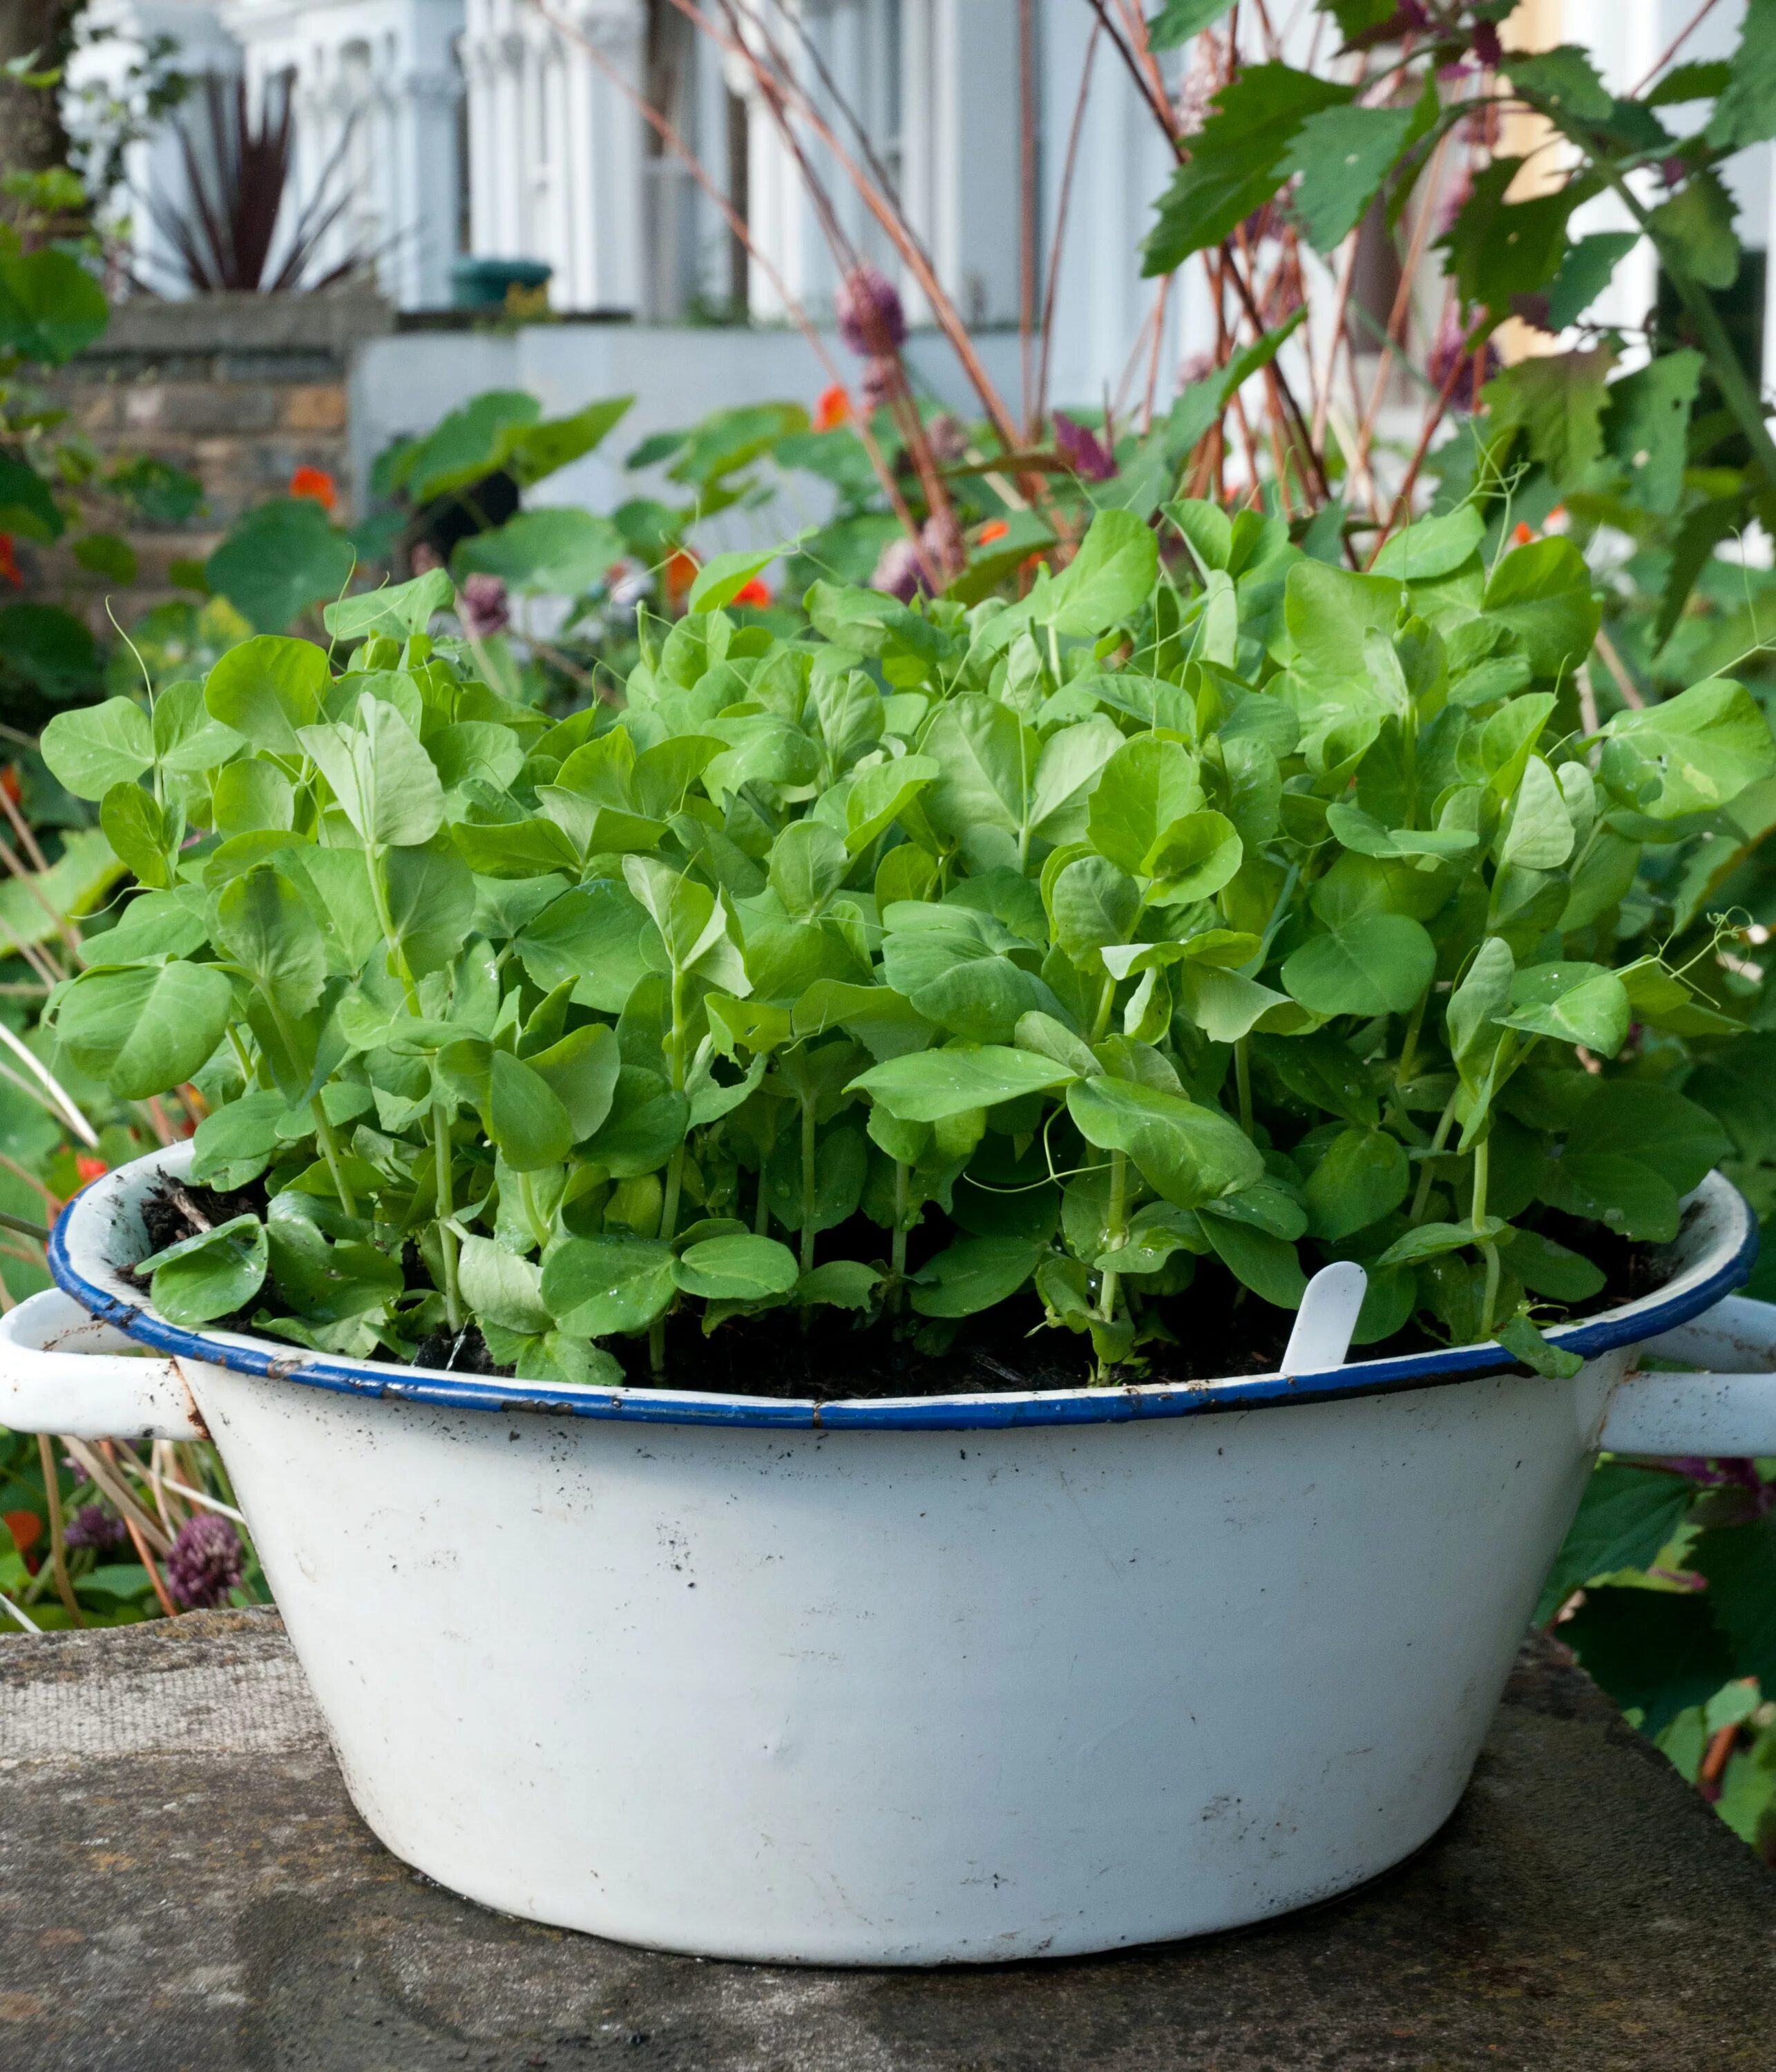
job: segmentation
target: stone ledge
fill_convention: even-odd
[[[0,2062],[46,2072],[442,2072],[442,2067],[637,2067],[669,2072],[1451,2072],[1503,2066],[1533,2072],[1765,2072],[1776,2016],[1776,1881],[1548,1642],[1526,1646],[1463,1804],[1430,1846],[1360,1893],[1256,1930],[1098,1959],[936,1973],[794,1971],[658,1956],[494,1915],[432,1885],[382,1851],[351,1811],[315,1712],[273,1614],[209,1614],[117,1631],[0,1641]]]
[[[342,364],[359,342],[394,331],[396,314],[389,303],[376,295],[360,293],[286,294],[228,293],[181,299],[134,297],[115,306],[104,337],[73,364],[71,372],[89,375],[110,360],[158,363],[183,356],[244,354],[294,356],[294,362],[322,356]]]

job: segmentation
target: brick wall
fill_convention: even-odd
[[[286,491],[294,470],[304,464],[327,471],[339,486],[338,517],[350,516],[352,491],[347,439],[347,388],[352,358],[361,343],[393,330],[393,311],[380,298],[355,293],[310,295],[221,294],[179,302],[139,298],[117,307],[105,338],[61,372],[54,392],[105,463],[141,454],[159,458],[198,478],[205,492],[203,510],[180,525],[131,525],[125,529],[138,558],[137,581],[127,591],[80,568],[70,550],[73,533],[56,549],[19,554],[34,594],[69,605],[100,627],[106,596],[121,621],[173,593],[166,571],[175,559],[204,557],[242,511]]]

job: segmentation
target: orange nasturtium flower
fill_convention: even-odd
[[[663,572],[668,604],[676,609],[687,597],[698,573],[699,565],[695,557],[686,549],[676,549],[668,555],[664,564]]]
[[[819,431],[830,430],[850,421],[853,413],[849,393],[842,384],[834,384],[822,392],[816,403],[813,420],[814,429]]]
[[[290,494],[293,498],[313,500],[331,512],[336,504],[336,488],[334,479],[327,471],[303,464],[294,470],[290,482]]]
[[[1008,521],[1002,519],[994,519],[984,525],[977,536],[976,545],[986,546],[1007,536],[1010,529]]]
[[[84,1185],[104,1176],[110,1169],[105,1159],[92,1154],[76,1153],[75,1163],[77,1177]]]
[[[751,579],[738,591],[731,601],[735,604],[758,607],[768,606],[772,601],[772,593],[762,579],[756,577]]]
[[[7,533],[0,533],[0,577],[16,586],[23,587],[23,578],[14,559],[13,536]]]
[[[1537,536],[1534,530],[1527,522],[1519,521],[1514,528],[1512,536],[1514,544],[1519,545],[1527,545]]]

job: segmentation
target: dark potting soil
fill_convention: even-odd
[[[860,1329],[851,1314],[822,1305],[804,1314],[791,1307],[730,1319],[705,1337],[698,1317],[682,1311],[667,1321],[667,1386],[682,1391],[824,1400],[1068,1389],[1087,1383],[1094,1366],[1087,1337],[1044,1327],[1042,1305],[1028,1293],[963,1322],[943,1352],[924,1352],[886,1321]],[[1127,1379],[1162,1384],[1276,1371],[1294,1319],[1250,1294],[1216,1261],[1201,1260],[1191,1288],[1159,1305],[1173,1340],[1145,1346],[1146,1367],[1127,1371]],[[1637,1299],[1660,1286],[1668,1271],[1659,1248],[1547,1210],[1537,1226],[1544,1235],[1591,1257],[1607,1275],[1603,1291],[1566,1311],[1573,1320]],[[264,1215],[268,1202],[261,1182],[232,1193],[166,1179],[145,1197],[141,1212],[154,1251],[246,1213]],[[413,1365],[477,1376],[511,1379],[514,1368],[497,1363],[473,1323],[459,1334],[430,1333],[415,1345]],[[631,1387],[656,1387],[645,1338],[607,1341]],[[1365,1360],[1436,1350],[1439,1343],[1412,1322],[1389,1339],[1359,1348]],[[211,1327],[253,1334],[255,1316],[283,1306],[270,1279],[251,1304]],[[832,1256],[863,1256],[870,1247],[865,1231],[844,1227],[831,1234]],[[402,1255],[409,1287],[430,1286],[417,1248],[409,1242]],[[941,1241],[917,1232],[912,1266],[927,1252]],[[146,1291],[146,1281],[130,1268],[125,1275]]]

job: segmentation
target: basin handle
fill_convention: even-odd
[[[1619,1384],[1610,1401],[1598,1444],[1606,1450],[1654,1456],[1741,1457],[1776,1454],[1776,1305],[1742,1297],[1729,1297],[1690,1322],[1642,1343],[1638,1355],[1692,1363],[1701,1371],[1632,1373]]]
[[[125,1334],[95,1318],[71,1297],[53,1288],[31,1296],[0,1318],[0,1424],[16,1431],[65,1435],[84,1439],[197,1439],[208,1437],[200,1413],[175,1360],[139,1347]]]

